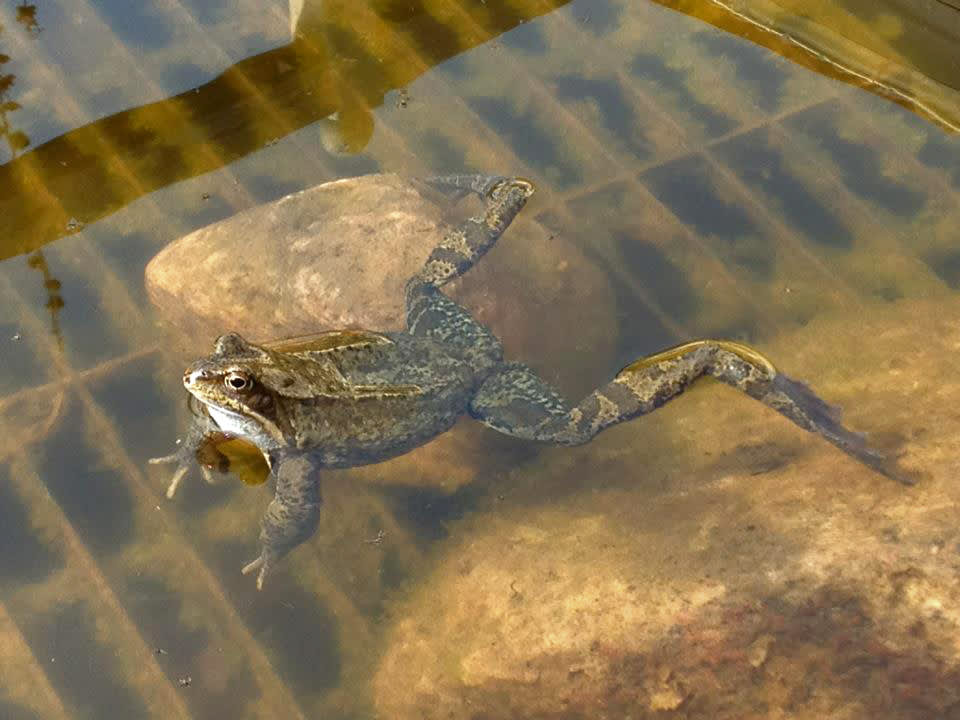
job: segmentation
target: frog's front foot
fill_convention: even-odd
[[[269,505],[261,522],[260,545],[260,556],[242,568],[243,575],[258,571],[256,588],[262,589],[265,578],[277,561],[313,535],[319,523],[321,502],[320,487],[315,468],[307,456],[297,454],[283,458],[274,457],[271,464],[276,477],[276,495]]]
[[[270,559],[266,550],[263,550],[258,558],[244,566],[242,569],[242,574],[247,575],[259,569],[257,577],[256,584],[258,590],[262,590],[265,578],[270,568]]]
[[[210,468],[206,465],[197,463],[195,453],[197,449],[188,447],[186,443],[181,443],[177,450],[170,455],[148,459],[148,464],[175,464],[175,470],[168,486],[166,493],[168,500],[173,498],[181,482],[194,465],[199,465],[203,478],[209,483],[213,483],[214,479]]]
[[[204,443],[211,428],[206,424],[198,420],[189,429],[184,439],[178,441],[177,449],[169,455],[147,459],[149,464],[171,464],[176,467],[166,492],[166,498],[172,499],[183,479],[195,465],[199,465],[203,479],[209,483],[215,482],[211,470],[211,466],[199,461],[197,454],[200,448]]]

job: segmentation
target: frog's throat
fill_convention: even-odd
[[[206,403],[207,412],[221,430],[234,436],[246,439],[262,450],[266,447],[282,447],[286,445],[285,437],[280,423],[257,412],[247,409],[247,415],[232,410]]]

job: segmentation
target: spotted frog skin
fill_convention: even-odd
[[[636,361],[577,404],[570,404],[525,364],[504,360],[501,342],[463,308],[441,292],[441,287],[464,273],[492,247],[533,193],[533,184],[517,177],[451,176],[427,181],[458,196],[474,191],[485,201],[485,211],[449,232],[405,287],[406,329],[399,332],[337,331],[256,346],[233,332],[217,339],[213,353],[188,367],[182,379],[198,411],[188,435],[175,454],[150,461],[178,464],[167,494],[172,497],[207,436],[215,434],[244,438],[262,451],[275,482],[275,495],[262,519],[259,556],[243,568],[244,573],[257,572],[257,588],[280,558],[314,534],[321,514],[320,470],[376,463],[404,453],[446,431],[465,413],[501,433],[528,440],[561,445],[583,444],[608,427],[652,411],[677,396],[701,376],[711,376],[746,393],[883,474],[896,477],[891,461],[867,446],[863,437],[842,427],[838,412],[819,399],[807,386],[782,374],[758,351],[733,341],[696,340]]]

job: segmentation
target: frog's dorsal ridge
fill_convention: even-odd
[[[393,344],[392,340],[383,334],[362,329],[340,329],[300,336],[264,343],[263,347],[275,352],[286,353],[317,352],[328,352],[350,348],[362,348],[377,345],[384,345]]]

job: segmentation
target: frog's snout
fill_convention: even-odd
[[[190,367],[185,370],[183,377],[183,383],[186,388],[189,389],[201,381],[211,377],[211,372],[201,367]]]

